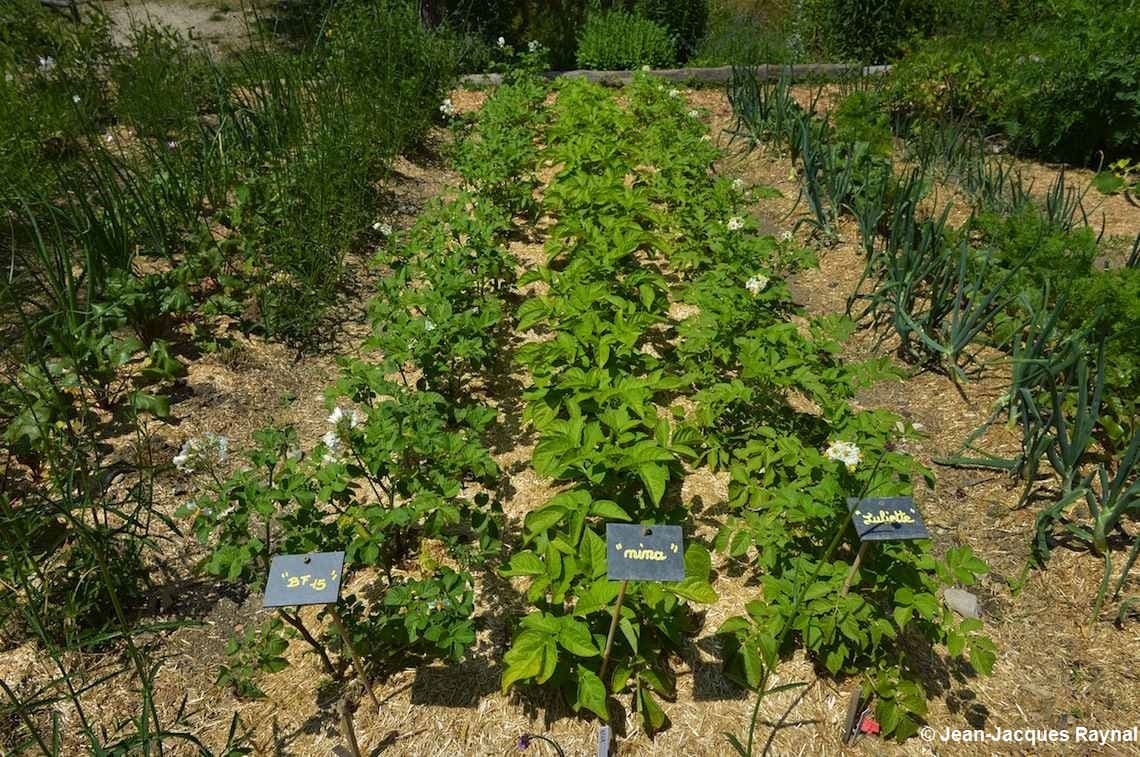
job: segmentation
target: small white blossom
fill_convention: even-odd
[[[372,225],[373,230],[378,232],[385,237],[391,236],[393,230],[390,224],[381,222],[377,222]]]
[[[203,436],[186,440],[179,452],[172,461],[177,468],[186,473],[191,473],[224,463],[228,457],[228,438],[208,431]]]
[[[843,463],[847,466],[848,470],[853,471],[858,466],[862,459],[861,450],[853,443],[841,441],[835,441],[830,444],[828,448],[824,451],[824,455],[829,459]]]
[[[737,231],[744,227],[744,222],[742,218],[734,216],[727,221],[726,225],[729,231]]]
[[[649,65],[644,63],[641,67],[641,71],[645,72],[649,72],[651,69]]]
[[[71,99],[73,103],[77,104],[81,101],[81,97],[77,94],[73,94]]]
[[[748,279],[744,287],[753,295],[757,295],[767,287],[769,283],[768,277],[762,274],[757,274]]]
[[[790,242],[793,238],[792,232],[790,230],[786,230],[781,233],[780,239],[784,242]]]
[[[429,332],[435,330],[436,326],[430,318],[426,318],[424,322],[424,330]]]
[[[701,136],[701,141],[711,141],[711,139],[710,135],[706,134],[705,134]]]
[[[699,111],[695,109],[692,109],[688,111],[688,116],[692,118],[698,118],[700,115]]]
[[[364,417],[358,410],[354,410],[350,413],[340,406],[336,406],[330,415],[328,416],[327,421],[331,424],[340,426],[341,422],[347,419],[350,428],[354,428],[364,421]]]
[[[456,111],[454,104],[450,98],[446,98],[439,107],[439,111],[444,115],[449,117],[454,115]]]
[[[535,40],[531,40],[528,44],[528,51],[532,53],[536,52],[539,48],[539,43]]]
[[[55,66],[55,62],[53,58],[49,56],[45,57],[41,56],[37,60],[39,69],[45,73],[51,71]]]
[[[668,96],[672,98],[676,98],[680,96],[680,91],[676,88],[668,90]]]
[[[500,49],[501,48],[505,47],[506,42],[504,37],[501,36],[497,38],[497,45]]]
[[[299,461],[303,456],[303,451],[298,447],[294,446],[289,448],[286,453],[286,459],[293,461]]]
[[[108,134],[104,136],[107,143],[111,143],[115,140],[114,139],[112,134]]]
[[[341,441],[336,431],[328,431],[322,436],[321,441],[328,451],[324,457],[324,462],[329,462],[333,459]]]
[[[745,184],[742,178],[737,178],[733,180],[732,185],[733,189],[737,191],[743,191]]]
[[[165,143],[168,150],[173,150],[177,149],[178,145],[177,141],[170,140]]]

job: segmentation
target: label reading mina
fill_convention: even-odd
[[[325,604],[335,603],[339,597],[339,591],[343,573],[344,552],[329,552],[292,555],[277,555],[272,560],[262,606],[269,607]]]
[[[681,581],[684,577],[684,561],[683,534],[680,526],[655,525],[607,524],[607,575],[612,580]]]

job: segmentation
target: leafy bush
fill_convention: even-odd
[[[623,70],[639,68],[644,65],[657,68],[672,66],[676,61],[676,41],[666,28],[651,20],[618,10],[591,14],[581,31],[577,52],[577,62],[580,68],[602,70]]]
[[[656,22],[669,31],[676,41],[677,52],[680,59],[687,59],[704,33],[709,15],[708,0],[634,0],[633,12]]]
[[[955,37],[924,42],[898,64],[891,77],[891,104],[896,111],[920,118],[951,117],[972,119],[991,130],[1008,134],[1014,149],[1048,158],[1082,162],[1102,150],[1110,157],[1133,155],[1140,146],[1140,100],[1134,83],[1140,78],[1140,16],[1132,0],[1119,0],[1093,5],[1075,0],[1046,22],[1021,28],[1020,34],[995,41]]]
[[[712,11],[704,35],[700,38],[686,61],[687,65],[698,67],[732,65],[754,66],[768,64],[802,63],[806,57],[798,34],[789,34],[788,23],[743,13],[736,9],[719,6]]]
[[[913,36],[931,32],[936,24],[935,4],[919,0],[805,0],[801,17],[802,33],[810,48],[822,51],[832,60],[851,60],[869,63],[884,63],[898,56],[906,42]]]

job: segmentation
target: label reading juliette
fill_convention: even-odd
[[[853,509],[853,523],[859,536],[862,541],[908,540],[930,538],[921,516],[911,497],[890,497],[863,499],[847,498],[848,509]]]
[[[263,601],[263,607],[333,604],[337,602],[343,573],[344,552],[326,552],[292,555],[277,555],[272,560]]]
[[[679,581],[684,579],[685,568],[684,563],[683,532],[681,526],[655,525],[607,524],[606,530],[607,552],[607,577],[612,580],[661,581]]]

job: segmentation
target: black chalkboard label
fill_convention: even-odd
[[[607,577],[612,580],[663,581],[682,581],[685,576],[683,534],[681,526],[657,525],[607,524],[606,530],[607,552]]]
[[[859,536],[862,541],[913,540],[929,538],[929,534],[924,524],[921,516],[911,497],[891,497],[887,498],[857,499],[848,497],[847,502],[849,509],[853,509],[853,523]]]
[[[277,555],[272,559],[263,601],[263,607],[333,604],[338,601],[343,572],[344,552],[326,552],[292,555]]]

